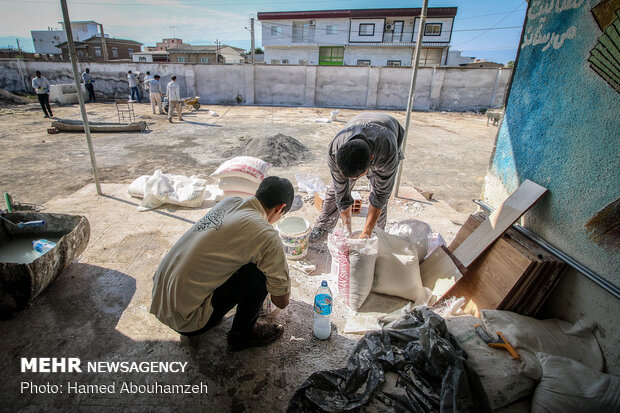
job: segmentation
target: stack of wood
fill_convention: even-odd
[[[452,297],[465,297],[466,301],[464,308],[466,312],[479,316],[482,309],[498,309],[511,311],[530,316],[536,315],[567,267],[565,263],[549,253],[530,239],[512,228],[510,228],[469,266],[465,275],[444,294],[440,302]],[[454,252],[487,218],[482,212],[469,217],[449,247],[450,252]]]

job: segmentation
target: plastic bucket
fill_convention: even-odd
[[[281,239],[284,246],[285,254],[288,259],[302,259],[307,253],[308,246],[311,229],[311,225],[309,221],[301,217],[289,217],[276,224],[276,228],[278,231]]]

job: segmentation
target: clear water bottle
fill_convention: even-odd
[[[44,254],[56,246],[56,243],[48,240],[42,239],[38,240],[36,240],[32,242],[33,249],[41,254]]]
[[[333,299],[332,293],[328,285],[327,281],[323,280],[319,288],[316,293],[314,301],[314,334],[318,339],[325,340],[330,336],[331,331],[330,316],[332,311]]]

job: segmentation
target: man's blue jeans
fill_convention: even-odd
[[[131,87],[131,100],[134,100],[140,102],[141,100],[140,92],[138,87],[137,86],[135,87]]]

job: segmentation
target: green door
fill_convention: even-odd
[[[341,66],[343,65],[344,51],[344,47],[320,47],[319,54],[319,65],[328,65]]]

